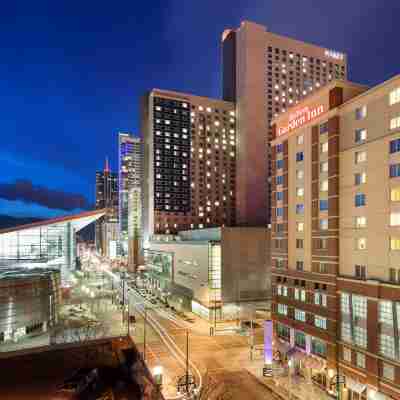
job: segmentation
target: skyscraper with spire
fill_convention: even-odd
[[[112,258],[117,255],[118,231],[118,178],[116,173],[111,172],[108,160],[106,157],[105,162],[104,171],[96,171],[96,209],[108,208],[108,211],[106,215],[96,222],[95,238],[96,240],[96,248],[101,254]]]

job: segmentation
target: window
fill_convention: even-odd
[[[276,176],[276,185],[282,185],[283,183],[283,175],[280,175]]]
[[[278,153],[283,152],[283,144],[281,143],[279,144],[277,144],[276,147],[276,152]]]
[[[359,250],[365,250],[367,247],[367,239],[365,238],[357,238],[356,241],[356,249]]]
[[[279,191],[280,192],[276,192],[276,200],[278,201],[282,201],[283,199],[283,192]]]
[[[358,228],[366,228],[367,224],[367,218],[364,216],[359,216],[355,217],[355,227]]]
[[[304,214],[304,204],[297,204],[296,207],[296,214]]]
[[[347,362],[350,363],[351,363],[352,359],[351,358],[351,349],[347,347],[343,347],[342,352],[342,359]]]
[[[306,348],[306,337],[304,333],[300,331],[295,331],[295,345],[304,349]]]
[[[288,340],[290,340],[290,328],[285,325],[278,323],[277,324],[277,335],[281,338]]]
[[[282,259],[276,259],[275,262],[276,268],[283,268],[284,266],[284,260]]]
[[[383,363],[382,366],[382,377],[389,380],[394,381],[395,373],[394,365],[393,367],[392,365],[385,363]]]
[[[304,159],[304,153],[302,152],[297,152],[296,155],[296,161],[299,162],[303,161]]]
[[[303,271],[304,269],[304,262],[302,261],[296,261],[296,270],[299,271]]]
[[[314,304],[326,307],[327,305],[327,295],[324,293],[318,292],[314,292]]]
[[[320,172],[322,173],[324,172],[328,172],[328,161],[324,161],[320,163]]]
[[[398,212],[394,212],[390,214],[390,226],[399,226],[400,224],[400,213]]]
[[[365,141],[367,138],[367,130],[365,129],[356,129],[355,132],[355,142],[358,143]]]
[[[365,355],[362,353],[357,352],[356,355],[356,363],[357,367],[366,369],[365,368],[366,364]]]
[[[355,185],[358,185],[366,183],[366,172],[360,172],[362,173],[358,173],[354,174],[355,181]]]
[[[319,223],[320,230],[327,230],[328,228],[328,219],[321,219],[320,218]]]
[[[297,232],[303,232],[304,230],[304,223],[302,222],[297,222],[296,224],[296,228]]]
[[[282,207],[278,207],[277,209],[276,207],[276,216],[281,217],[283,216],[283,209]]]
[[[302,170],[298,170],[297,169],[296,174],[297,179],[303,179],[304,177],[304,171]]]
[[[357,193],[355,197],[355,207],[361,207],[366,205],[366,195],[362,193]]]
[[[356,120],[360,120],[366,117],[367,113],[367,106],[365,105],[358,108],[356,108],[355,112],[355,116]]]
[[[397,103],[400,102],[400,87],[390,92],[389,97],[389,104],[392,105]]]
[[[354,342],[357,346],[361,347],[366,348],[367,344],[367,331],[366,329],[359,326],[354,326]]]
[[[400,201],[400,187],[396,187],[398,188],[392,188],[391,191],[391,201]]]
[[[285,315],[287,315],[288,311],[288,309],[287,305],[278,303],[278,307],[277,310],[278,314]]]
[[[303,197],[304,195],[304,189],[303,187],[299,187],[296,189],[296,193],[297,197]]]
[[[320,134],[324,134],[328,132],[328,122],[326,122],[324,123],[319,126],[319,130]]]
[[[367,155],[366,151],[358,151],[356,152],[355,153],[355,163],[357,164],[363,162],[365,162],[367,159]]]
[[[311,339],[311,351],[313,354],[325,357],[326,353],[326,344],[320,340],[313,337]]]
[[[400,175],[400,164],[393,164],[389,166],[389,173],[391,178],[394,177],[399,177]]]
[[[323,153],[329,152],[328,151],[328,142],[323,142],[325,143],[321,143],[320,147],[320,151]]]
[[[306,318],[305,311],[297,309],[295,309],[295,319],[299,321],[305,322],[306,320]]]
[[[284,164],[284,160],[282,159],[278,159],[276,162],[276,168],[278,169],[282,169]]]
[[[328,179],[320,181],[320,191],[321,191],[325,192],[328,191]]]
[[[318,238],[320,239],[316,239],[316,248],[320,250],[326,250],[328,242],[326,238]]]
[[[295,288],[294,292],[294,296],[295,300],[302,301],[302,302],[306,302],[306,291],[303,289]]]
[[[299,249],[303,249],[304,245],[304,243],[303,239],[296,239],[296,248]]]
[[[359,279],[365,280],[366,278],[366,266],[364,265],[355,265],[355,277]]]
[[[393,283],[400,283],[400,270],[398,269],[393,268],[389,268],[389,281]]]
[[[400,238],[390,238],[390,250],[400,250]]]
[[[393,336],[388,336],[390,335],[380,333],[379,338],[379,350],[381,354],[389,358],[395,359],[395,353],[396,355],[395,346],[395,340]]]
[[[400,137],[399,139],[391,140],[390,143],[390,153],[395,153],[400,151]]]
[[[314,325],[319,328],[322,329],[327,329],[327,319],[323,317],[316,315],[315,314],[314,321]]]
[[[393,118],[390,120],[390,128],[391,130],[396,129],[400,127],[400,116]]]
[[[281,224],[276,224],[276,232],[283,232],[284,228],[284,224],[280,223]]]
[[[320,208],[319,206],[320,211],[327,211],[328,209],[328,200],[320,200],[319,204]]]
[[[297,143],[297,145],[300,145],[304,143],[304,136],[302,135],[298,135],[296,139]]]

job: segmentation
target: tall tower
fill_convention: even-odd
[[[120,250],[122,256],[128,256],[129,216],[129,210],[133,205],[130,206],[130,191],[138,189],[140,192],[142,169],[142,150],[141,139],[129,133],[119,133],[118,137],[119,143],[119,173],[118,177],[119,197],[119,224]],[[131,210],[131,215],[137,215]]]
[[[346,79],[347,71],[346,55],[329,49],[268,32],[266,27],[244,20],[238,29],[227,29],[222,34],[223,82],[223,99],[236,103],[237,124],[239,148],[237,154],[237,183],[236,188],[237,224],[258,226],[270,223],[270,186],[269,182],[271,174],[270,151],[270,144],[272,133],[271,120],[299,102],[305,96],[334,79]],[[264,155],[260,156],[260,147],[265,148]]]
[[[117,240],[118,212],[118,186],[117,175],[111,172],[109,167],[108,158],[106,158],[104,170],[96,172],[96,209],[100,209],[107,208],[108,210],[106,215],[96,222],[95,237],[96,235],[96,248],[104,255],[109,256],[113,256],[116,249]]]

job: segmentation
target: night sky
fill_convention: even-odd
[[[220,96],[221,78],[220,38],[224,28],[237,27],[244,18],[265,25],[270,31],[348,53],[349,80],[372,85],[381,82],[400,72],[400,0],[342,0],[330,1],[304,0],[195,0],[157,1],[130,0],[104,1],[100,0],[22,1],[2,1],[0,13],[0,47],[1,51],[0,74],[0,163],[0,215],[50,217],[90,208],[94,201],[95,171],[103,168],[104,159],[108,154],[113,169],[117,169],[117,131],[129,131],[139,134],[139,99],[144,92],[154,87],[189,92],[206,96]]]

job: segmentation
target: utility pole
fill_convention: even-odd
[[[144,306],[144,336],[143,343],[144,347],[143,354],[144,361],[146,361],[146,332],[147,314],[147,308],[148,307]]]
[[[189,394],[189,331],[187,328],[186,333],[186,393]]]

